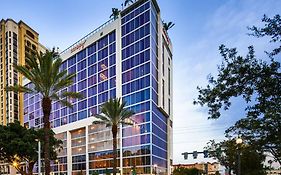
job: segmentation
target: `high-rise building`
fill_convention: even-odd
[[[6,20],[2,19],[0,22],[0,125],[5,125],[8,123],[14,122],[16,120],[20,121],[23,125],[23,95],[18,93],[12,92],[6,92],[4,87],[22,83],[22,76],[18,74],[19,73],[13,69],[13,64],[24,64],[26,55],[28,53],[41,50],[44,48],[38,41],[39,34],[22,21],[18,22],[18,23],[11,19]]]
[[[99,125],[93,125],[94,115],[99,113],[100,106],[110,98],[121,97],[126,103],[126,107],[136,112],[132,119],[137,123],[133,126],[120,126],[118,136],[118,168],[121,174],[130,174],[134,166],[138,174],[170,174],[172,162],[173,95],[172,74],[173,70],[172,53],[172,44],[160,18],[160,10],[155,0],[138,0],[123,9],[118,18],[112,19],[81,39],[60,54],[63,60],[61,69],[77,75],[72,86],[62,90],[79,92],[84,95],[84,99],[72,100],[73,108],[62,107],[57,101],[52,104],[52,112],[50,118],[51,126],[59,139],[63,140],[63,149],[59,154],[58,163],[53,163],[52,168],[55,173],[76,175],[81,172],[87,175],[94,172],[105,173],[112,170],[112,137],[110,128]],[[24,125],[30,127],[42,127],[42,112],[39,94],[24,94]],[[30,87],[34,85],[27,82],[26,86]]]

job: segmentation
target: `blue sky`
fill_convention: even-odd
[[[231,111],[224,113],[223,117],[217,120],[207,120],[207,110],[198,106],[191,104],[197,95],[196,87],[206,85],[207,81],[207,75],[211,73],[215,75],[217,66],[221,61],[218,50],[219,44],[224,44],[230,47],[237,47],[240,54],[245,55],[248,45],[254,45],[258,56],[265,57],[263,50],[270,50],[273,46],[265,39],[259,39],[247,36],[247,26],[255,25],[259,25],[263,14],[271,16],[281,12],[281,1],[275,0],[215,0],[209,1],[187,0],[157,0],[161,9],[161,17],[166,21],[173,21],[176,25],[169,32],[171,40],[172,39],[174,51],[174,107],[174,163],[190,163],[198,161],[205,161],[200,157],[196,160],[189,159],[184,161],[181,152],[190,152],[196,150],[201,151],[209,139],[215,139],[219,141],[223,139],[224,130],[238,119],[243,116],[244,104],[239,100],[234,100]],[[101,1],[95,0],[51,0],[47,1],[29,0],[27,1],[17,0],[1,2],[0,18],[11,18],[16,21],[23,20],[40,34],[40,42],[51,49],[54,45],[62,50],[78,40],[108,20],[111,12],[112,7],[121,7],[122,0],[105,0]]]

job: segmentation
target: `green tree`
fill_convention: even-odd
[[[0,133],[1,131],[0,138],[0,159],[12,165],[23,175],[33,175],[33,169],[35,164],[38,160],[38,144],[36,139],[39,139],[44,146],[44,140],[43,142],[44,134],[43,129],[36,130],[32,128],[33,129],[28,129],[20,125],[20,123],[16,121],[15,123],[10,123],[6,126],[0,126]],[[54,137],[55,134],[50,130],[49,138],[50,142],[50,152],[51,158],[56,159],[57,154],[54,150],[61,148],[62,141],[58,140]],[[27,163],[27,172],[23,171],[22,165]]]
[[[62,64],[62,60],[59,56],[57,52],[56,53],[53,48],[52,52],[47,50],[45,53],[36,53],[28,56],[25,61],[25,65],[14,65],[15,70],[21,74],[29,80],[34,86],[27,87],[20,85],[6,87],[6,91],[11,91],[27,93],[39,93],[42,97],[42,102],[41,104],[43,112],[44,130],[44,142],[47,144],[44,144],[44,155],[45,171],[45,175],[50,175],[50,140],[49,142],[50,125],[49,118],[51,110],[51,105],[52,101],[57,101],[66,106],[71,107],[71,104],[68,100],[71,98],[79,98],[82,96],[78,93],[74,92],[68,92],[63,90],[68,86],[72,85],[75,74],[67,74],[67,70],[59,70]],[[63,91],[59,93],[62,89]]]
[[[221,175],[219,171],[217,171],[216,170],[215,175]]]
[[[200,172],[200,174],[203,172],[195,168],[185,168],[181,167],[179,168],[174,169],[173,174],[174,175],[199,175]]]
[[[117,8],[112,8],[112,15],[111,13],[110,18],[114,17],[112,18],[117,19],[120,13],[120,10]]]
[[[212,140],[208,143],[206,148],[209,152],[209,156],[214,158],[218,160],[221,165],[225,166],[225,168],[229,170],[229,175],[233,170],[237,175],[238,155],[239,153],[241,156],[241,174],[246,175],[264,175],[266,174],[263,167],[263,162],[265,159],[265,155],[261,152],[257,151],[257,150],[254,145],[242,144],[242,146],[236,144],[235,138],[231,140],[227,140],[217,143],[213,140]]]
[[[247,104],[245,107],[246,117],[236,122],[234,126],[230,128],[226,131],[227,136],[232,136],[241,133],[245,139],[252,144],[259,145],[261,150],[271,153],[275,160],[281,164],[281,82],[280,63],[273,58],[280,52],[280,47],[272,51],[269,55],[270,61],[265,61],[256,58],[253,46],[248,47],[248,53],[245,57],[238,55],[236,48],[228,49],[222,44],[219,49],[224,61],[218,68],[218,73],[217,77],[209,76],[209,85],[204,88],[198,87],[199,93],[198,99],[194,103],[202,106],[206,105],[209,109],[209,118],[214,119],[221,117],[221,110],[228,110],[231,105],[231,98],[236,97],[242,97]],[[264,36],[271,36],[271,41],[280,44],[281,30],[281,25],[280,16],[278,14],[272,19],[264,17],[265,27],[262,28],[253,27],[249,29],[255,33],[251,34],[259,37]]]
[[[131,124],[128,120],[134,113],[134,112],[130,110],[125,108],[125,102],[121,102],[120,98],[116,99],[111,99],[103,104],[101,107],[101,114],[99,114],[95,115],[95,116],[97,120],[92,123],[95,124],[105,124],[106,127],[111,127],[113,138],[113,175],[116,175],[117,159],[117,139],[118,125],[121,124],[126,124],[131,125]]]
[[[169,22],[167,23],[163,21],[163,28],[167,31],[173,27],[174,27],[175,24],[173,22]]]
[[[100,174],[96,171],[94,171],[90,174],[93,175],[98,175]]]

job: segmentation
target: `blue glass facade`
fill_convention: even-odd
[[[152,173],[153,169],[152,168],[155,163],[162,172],[167,172],[167,117],[163,115],[157,107],[158,103],[158,29],[157,12],[152,1],[144,1],[141,3],[122,15],[121,23],[122,39],[122,94],[123,100],[127,102],[127,107],[135,111],[138,114],[132,119],[136,121],[137,125],[133,127],[125,127],[123,130],[123,157],[128,157],[128,162],[124,161],[124,172],[129,172],[132,166],[136,166],[143,169],[143,172]],[[142,156],[146,158],[145,164],[139,165],[133,160],[140,157],[137,155],[127,153],[139,149],[140,145],[146,145],[150,155],[148,157],[144,155]]]
[[[114,98],[119,94],[126,103],[126,107],[132,110],[136,113],[132,118],[136,124],[135,126],[122,126],[122,138],[120,138],[121,150],[119,145],[119,156],[122,156],[122,161],[118,158],[118,165],[123,167],[123,174],[130,174],[132,167],[136,167],[138,174],[154,174],[153,166],[157,164],[158,168],[162,173],[166,174],[168,170],[168,132],[168,116],[161,111],[158,103],[159,97],[158,90],[159,84],[158,47],[159,41],[158,13],[152,0],[139,0],[133,5],[121,12],[121,24],[120,28],[121,34],[114,29],[101,37],[78,52],[65,59],[60,70],[68,70],[68,73],[76,73],[77,76],[73,79],[74,83],[69,87],[64,89],[59,93],[67,91],[79,92],[85,97],[79,100],[71,99],[74,108],[69,108],[61,106],[59,102],[53,102],[50,120],[52,128],[58,128],[65,125],[81,121],[99,113],[100,106],[110,98]],[[70,130],[71,148],[72,172],[77,173],[81,170],[97,171],[104,174],[107,167],[111,172],[112,162],[112,148],[110,130],[104,127],[100,128],[89,124],[81,129]],[[24,94],[24,118],[25,126],[32,127],[42,127],[42,120],[41,97],[37,94]],[[67,172],[68,168],[66,165],[66,153],[59,156],[63,172]],[[65,132],[62,137],[65,143],[68,138]],[[119,78],[122,87],[117,87],[117,77]],[[58,166],[53,166],[53,171],[59,171]],[[64,151],[67,152],[66,145],[64,142]],[[34,85],[27,84],[28,88]],[[121,91],[117,93],[117,89]]]

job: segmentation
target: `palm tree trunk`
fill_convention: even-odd
[[[33,170],[35,162],[31,161],[28,163],[28,175],[33,175]]]
[[[50,154],[49,143],[50,145],[49,137],[50,125],[49,118],[51,110],[51,99],[48,97],[43,97],[42,102],[43,115],[44,127],[44,157],[45,171],[45,175],[50,175]]]
[[[116,175],[117,163],[117,128],[118,130],[117,125],[113,125],[112,127],[113,141],[113,175]]]

